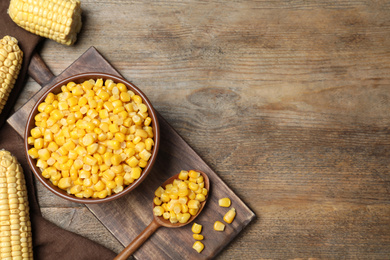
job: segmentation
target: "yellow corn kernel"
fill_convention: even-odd
[[[148,135],[148,137],[153,138],[154,137],[153,128],[149,126],[145,126],[144,129],[146,131]]]
[[[125,84],[121,83],[117,83],[116,86],[118,88],[120,92],[126,92],[126,94],[128,90]]]
[[[117,186],[116,185],[115,181],[111,180],[112,181],[107,181],[106,183],[106,187],[111,188],[109,189],[113,189]]]
[[[134,148],[136,153],[139,153],[145,149],[145,144],[144,142],[140,142],[136,144],[135,144]]]
[[[104,173],[103,171],[102,177],[108,181],[110,181],[114,179],[115,177],[115,173],[111,170],[110,169],[106,170]]]
[[[236,215],[236,211],[235,208],[231,208],[224,216],[223,219],[225,222],[229,224],[232,223]]]
[[[81,146],[77,146],[75,149],[76,153],[80,156],[85,157],[83,156],[87,155],[87,151],[86,148],[85,148]]]
[[[115,140],[108,140],[107,143],[107,148],[114,150],[117,150],[121,148],[121,145],[119,141]]]
[[[107,190],[103,190],[99,192],[98,195],[99,198],[104,198],[108,196],[108,191]]]
[[[169,194],[165,192],[163,192],[160,197],[162,202],[169,202],[170,200]]]
[[[81,192],[82,188],[81,185],[76,185],[71,187],[69,192],[72,194],[75,194]]]
[[[194,216],[195,215],[199,212],[199,209],[190,208],[188,211],[190,214]]]
[[[130,158],[126,160],[126,162],[131,168],[132,166],[132,168],[137,166],[139,162],[139,160],[134,156],[130,157]]]
[[[84,157],[83,162],[86,164],[91,166],[96,164],[97,163],[97,159],[96,159],[90,155],[88,155]]]
[[[35,159],[39,157],[38,150],[34,147],[28,150],[28,154],[29,154],[31,158]]]
[[[145,161],[147,162],[150,158],[152,154],[145,149],[143,150],[139,153],[140,158]]]
[[[34,147],[39,150],[40,149],[42,149],[44,145],[44,141],[43,138],[38,138],[34,140]]]
[[[224,207],[230,207],[231,205],[231,200],[228,198],[221,198],[223,199],[219,199],[218,204],[219,202],[219,206]]]
[[[149,138],[148,137],[145,141],[145,149],[149,151],[151,151],[153,146],[154,146],[154,142],[153,139]]]
[[[95,190],[97,191],[101,191],[105,189],[105,185],[100,179],[94,186]]]
[[[51,156],[51,154],[48,149],[44,148],[39,150],[38,149],[38,154],[40,159],[47,161]]]
[[[188,208],[191,209],[199,209],[200,207],[200,202],[197,200],[189,200],[188,203]]]
[[[88,146],[87,147],[87,152],[89,155],[93,154],[98,150],[99,146],[97,143],[94,143]]]
[[[199,200],[197,201],[202,202],[206,200],[206,198],[201,192],[200,194],[196,194],[195,200]]]
[[[133,94],[132,99],[136,104],[141,104],[142,102],[142,98],[138,95],[134,95]]]
[[[117,132],[116,134],[115,132],[115,136],[114,134],[116,140],[121,143],[121,142],[125,141],[125,134],[124,134],[121,132]]]
[[[181,180],[187,180],[188,178],[188,171],[183,170],[179,173],[178,178]]]
[[[225,227],[225,224],[221,223],[223,222],[217,221],[214,223],[213,229],[214,227],[214,230],[219,231],[224,231]]]
[[[192,200],[195,200],[196,196],[196,193],[194,191],[190,190],[189,189],[189,193],[188,198]]]
[[[152,119],[150,117],[146,117],[144,121],[144,125],[146,126],[150,126],[151,122],[152,124]]]
[[[200,173],[196,171],[192,170],[190,170],[189,173],[189,177],[192,178],[197,179],[200,175]]]
[[[178,221],[178,219],[176,213],[175,214],[172,210],[170,213],[170,216],[169,221],[174,224],[175,223],[179,222]]]
[[[136,179],[138,179],[140,176],[142,171],[140,167],[135,167],[133,168],[132,169],[131,174],[131,178]]]
[[[76,148],[76,144],[71,140],[69,140],[65,142],[62,147],[66,149],[67,151],[71,151],[75,149]]]
[[[153,201],[155,205],[159,206],[163,203],[162,202],[159,197],[155,197]]]
[[[122,158],[119,154],[115,154],[111,157],[111,161],[112,165],[116,166],[120,164],[122,160]]]
[[[45,108],[49,105],[47,104],[43,102],[44,103],[40,103],[37,108],[38,111],[40,112],[44,112]]]
[[[71,97],[67,100],[67,102],[69,107],[72,107],[78,105],[78,101],[77,97],[73,97],[75,96]]]
[[[161,197],[161,196],[164,192],[164,190],[160,185],[156,190],[154,194],[155,194],[156,197]]]
[[[200,224],[198,224],[194,222],[194,224],[192,226],[191,231],[196,234],[200,234],[202,230],[202,227],[204,227]]]
[[[98,183],[99,179],[99,175],[96,173],[92,173],[91,180],[92,180],[92,184],[96,185],[94,184]],[[96,166],[98,167],[97,164]],[[94,167],[93,165],[92,168]]]
[[[187,205],[185,204],[181,204],[181,211],[182,213],[186,213],[189,212],[189,209]]]
[[[200,234],[193,234],[193,238],[196,240],[203,240],[204,238],[204,236]]]
[[[179,218],[179,223],[187,223],[188,221],[191,217],[192,216],[188,213],[182,213],[180,217]]]
[[[70,187],[71,187],[72,183],[72,181],[70,177],[66,177],[68,178],[61,178],[58,183],[58,187],[62,189],[66,189]]]
[[[189,190],[187,189],[180,189],[179,188],[178,193],[177,195],[181,197],[185,197],[189,195]]]
[[[41,137],[42,135],[42,133],[39,127],[34,127],[36,128],[32,128],[30,132],[31,136],[36,139]]]
[[[194,191],[198,190],[199,186],[198,184],[193,182],[189,182],[188,184],[188,188],[193,191]]]
[[[155,206],[153,209],[153,214],[156,216],[162,216],[165,211],[163,207],[159,206]]]
[[[83,197],[88,198],[92,197],[92,196],[94,192],[91,188],[86,188],[83,192]]]

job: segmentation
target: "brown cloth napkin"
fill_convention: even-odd
[[[107,260],[115,258],[116,254],[107,248],[79,235],[60,228],[42,217],[35,193],[34,179],[32,173],[29,169],[24,151],[23,140],[11,126],[7,124],[2,124],[5,120],[10,112],[21,90],[24,86],[29,62],[36,47],[42,38],[26,31],[16,25],[8,16],[7,11],[9,4],[9,0],[0,0],[0,38],[9,35],[18,39],[20,47],[24,53],[23,65],[15,86],[7,102],[7,107],[0,116],[4,119],[0,123],[0,149],[6,149],[16,156],[24,171],[29,196],[30,210],[30,216],[32,224],[34,259],[43,260],[90,260]]]

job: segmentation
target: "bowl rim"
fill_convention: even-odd
[[[25,154],[27,158],[28,164],[33,173],[44,186],[56,195],[62,198],[73,202],[87,204],[94,204],[112,201],[121,197],[129,193],[137,187],[148,175],[152,169],[158,154],[160,142],[160,128],[157,113],[147,96],[135,85],[124,78],[112,74],[99,72],[89,72],[87,73],[82,73],[73,75],[65,78],[55,83],[49,87],[47,89],[39,98],[35,103],[28,116],[24,133],[24,142]],[[84,80],[97,79],[101,78],[104,80],[111,79],[116,83],[123,83],[131,90],[142,97],[143,102],[148,106],[148,110],[149,115],[152,119],[153,124],[154,144],[152,155],[146,167],[142,169],[141,176],[132,183],[124,188],[120,193],[115,193],[102,199],[100,198],[79,198],[67,193],[67,192],[54,185],[47,179],[43,177],[40,170],[36,166],[33,159],[29,156],[28,151],[32,145],[28,144],[27,139],[30,135],[29,131],[32,127],[34,118],[37,113],[38,105],[45,99],[47,95],[55,89],[58,88],[71,81],[78,83],[82,82]]]

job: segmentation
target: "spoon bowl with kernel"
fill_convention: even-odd
[[[131,255],[160,227],[175,228],[182,227],[192,222],[201,212],[206,204],[210,187],[210,182],[208,177],[204,172],[197,170],[191,170],[187,171],[183,170],[178,174],[174,175],[157,188],[153,202],[153,219],[149,225],[119,254],[117,256],[114,260],[125,260]]]

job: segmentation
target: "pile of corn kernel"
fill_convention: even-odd
[[[49,93],[43,102],[39,104],[38,109],[39,113],[35,116],[35,127],[31,129],[28,144],[32,146],[28,153],[36,162],[36,166],[41,169],[43,177],[47,178],[56,186],[80,198],[103,198],[122,191],[125,186],[132,183],[141,176],[142,170],[147,164],[152,154],[152,149],[154,145],[152,121],[148,114],[148,109],[141,97],[130,90],[123,83],[116,83],[109,79],[105,81],[101,79],[91,80],[78,84],[71,82],[61,87],[61,92],[57,94]]]
[[[172,223],[187,223],[191,216],[196,215],[201,207],[201,203],[205,201],[208,191],[205,187],[204,178],[199,172],[192,170],[188,171],[182,170],[179,174],[177,179],[174,180],[172,184],[167,184],[164,189],[162,186],[158,187],[155,193],[153,213],[157,216],[161,216]]]

